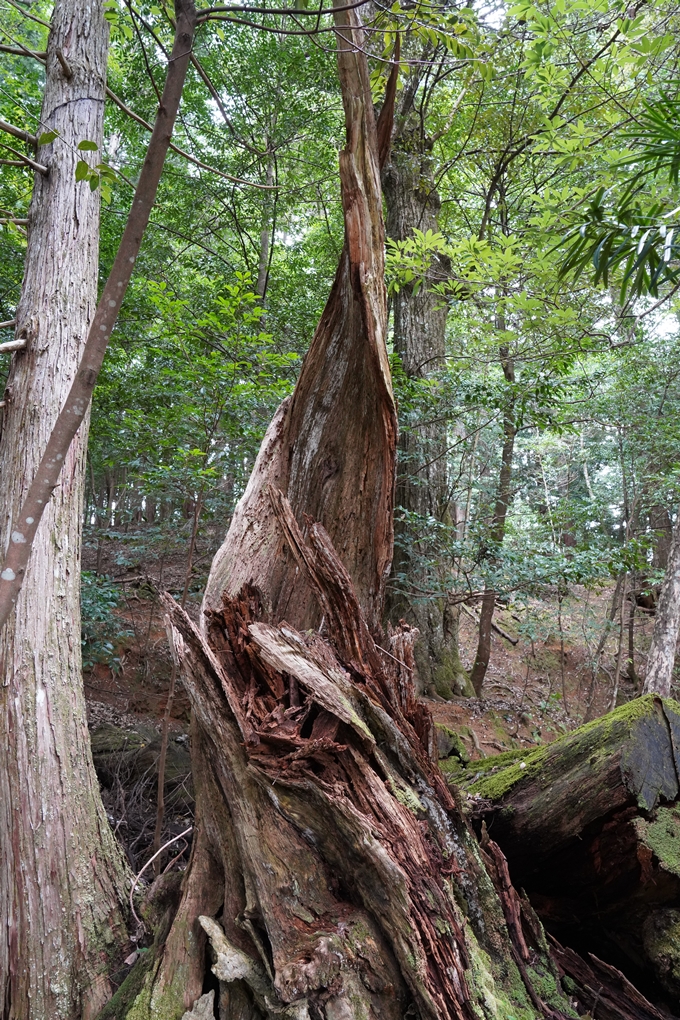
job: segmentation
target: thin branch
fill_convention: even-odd
[[[277,8],[250,7],[244,6],[218,6],[200,10],[199,25],[211,15],[218,13],[230,13],[237,14],[241,13],[271,15],[285,15],[293,17],[306,16],[318,18],[324,15],[331,16],[337,12],[354,10],[372,1],[370,0],[358,0],[354,3],[346,6],[325,9],[321,7],[313,10]]]
[[[193,831],[193,826],[189,826],[186,830],[168,841],[148,860],[140,871],[133,880],[130,891],[129,900],[132,913],[139,927],[144,929],[144,924],[138,916],[134,908],[133,895],[135,889],[144,872],[155,859],[161,853],[169,846],[178,841]]]
[[[26,346],[26,339],[19,339],[0,344],[0,353],[8,353],[25,348]],[[3,322],[2,326],[9,325],[4,323]]]
[[[38,141],[37,137],[21,129],[16,127],[11,124],[0,119],[0,130],[21,140],[37,149]]]
[[[215,86],[196,56],[192,54],[191,60],[194,67],[203,81],[217,105],[224,120],[226,125],[239,145],[260,158],[264,157],[267,153],[258,149],[239,137],[236,132],[232,122],[227,113],[223,103]]]
[[[12,327],[16,325],[16,319],[11,319],[13,320],[8,320],[4,322],[0,322],[0,329],[8,328]]]
[[[247,186],[260,190],[278,190],[278,185],[272,186],[264,185],[232,176],[203,162],[171,142],[169,148],[193,164],[232,183]],[[150,124],[130,108],[116,95],[107,86],[106,94],[121,110],[148,131],[154,130]]]
[[[15,47],[0,44],[0,53],[5,53],[20,56],[27,56],[41,61],[45,61],[47,57],[47,53],[44,51],[31,51],[25,48]]]
[[[5,0],[23,16],[49,29],[51,28],[51,24],[25,10],[13,0]]]
[[[47,176],[49,172],[48,168],[42,164],[38,163],[6,143],[0,142],[1,145],[16,156],[21,161],[29,167],[45,176]]]
[[[69,80],[73,77],[73,72],[61,49],[57,47],[56,52],[57,58],[62,68],[62,70],[66,79]]]

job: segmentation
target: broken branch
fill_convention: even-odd
[[[0,130],[13,136],[25,142],[35,148],[37,148],[38,142],[37,137],[3,120],[0,120]]]

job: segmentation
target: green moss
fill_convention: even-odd
[[[389,776],[389,782],[390,790],[395,798],[404,806],[414,814],[422,816],[424,809],[422,804],[414,792],[406,785],[397,781],[394,776]]]
[[[676,998],[680,989],[680,911],[672,907],[655,911],[645,920],[643,932],[643,943],[646,955],[652,962],[658,978],[662,985]]]
[[[112,998],[97,1016],[96,1020],[120,1020],[120,1018],[128,1016],[132,1018],[133,1014],[129,1011],[142,991],[147,977],[153,965],[153,957],[151,953],[144,953],[136,962],[125,979]]]
[[[611,754],[612,746],[618,743],[623,744],[646,719],[656,726],[655,716],[658,700],[652,695],[629,702],[612,712],[560,737],[551,744],[543,745],[530,751],[513,750],[473,763],[465,770],[446,770],[451,781],[473,794],[495,801],[500,799],[519,782],[542,775],[552,761],[559,760],[561,774],[568,768],[570,760],[587,762],[591,767],[601,758]],[[633,774],[638,766],[636,746],[632,746],[629,752],[624,751],[622,764],[631,774],[631,789],[640,777]],[[642,776],[638,799],[642,806],[650,809],[654,806],[650,799],[654,792],[642,787],[646,781]],[[667,711],[680,716],[680,705],[669,698],[663,702]],[[553,779],[546,771],[546,783]]]
[[[446,649],[441,652],[436,664],[432,670],[432,682],[438,695],[450,701],[454,695],[469,697],[475,696],[469,677],[463,666],[458,654],[450,649]]]
[[[537,1013],[530,1003],[520,975],[514,963],[510,963],[508,973],[504,975],[494,975],[494,969],[490,958],[477,942],[470,940],[467,946],[470,962],[470,976],[469,985],[476,999],[473,1003],[473,1007],[480,1020],[537,1020]]]
[[[462,739],[456,731],[442,724],[438,723],[435,726],[440,759],[444,759],[454,756],[464,764],[468,764],[470,759]]]
[[[480,778],[467,787],[470,792],[494,801],[498,800],[519,781],[540,773],[547,756],[549,745],[527,752],[506,752],[513,757],[495,769],[488,768]],[[498,758],[506,756],[501,754]]]
[[[680,808],[674,808],[658,807],[653,820],[649,821],[639,817],[634,820],[639,840],[652,851],[666,870],[680,876]]]
[[[527,975],[539,997],[553,1007],[560,1010],[564,1010],[564,997],[562,991],[558,985],[555,976],[546,970],[537,966],[527,966]],[[572,1012],[571,1015],[577,1015]]]

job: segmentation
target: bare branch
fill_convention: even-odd
[[[56,52],[57,58],[62,68],[62,70],[66,79],[69,80],[73,77],[73,72],[64,55],[61,49],[57,47]]]
[[[47,53],[44,51],[32,51],[23,48],[4,45],[0,45],[0,53],[5,53],[19,56],[30,57],[42,61],[46,61]]]
[[[35,148],[37,148],[38,142],[37,137],[0,119],[0,130],[13,136],[25,142]]]
[[[50,23],[28,12],[13,0],[5,0],[23,16],[49,29],[51,28]]]
[[[0,322],[0,329],[8,328],[12,327],[16,325],[16,319],[12,319],[4,322]]]
[[[26,339],[20,339],[0,344],[0,353],[8,353],[25,348],[26,346]]]
[[[171,142],[169,148],[196,166],[231,182],[261,190],[278,190],[278,185],[269,186],[245,180],[225,173],[205,163]],[[147,130],[152,131],[152,126],[130,108],[115,94],[107,86],[106,91],[107,96],[125,113]]]
[[[199,23],[216,13],[239,14],[286,15],[295,18],[299,16],[307,16],[318,18],[324,15],[332,16],[335,12],[350,11],[366,5],[372,0],[358,0],[354,3],[341,7],[312,9],[308,10],[297,8],[277,8],[234,6],[217,6],[201,10],[200,14]]]
[[[12,147],[5,143],[0,142],[1,145],[16,156],[19,160],[35,171],[40,173],[45,177],[49,172],[48,168],[42,164],[38,163]]]

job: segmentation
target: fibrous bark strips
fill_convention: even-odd
[[[267,432],[251,478],[211,569],[200,633],[171,600],[165,600],[195,718],[192,752],[197,824],[181,902],[158,966],[138,999],[134,1016],[179,1017],[178,1003],[190,1008],[204,993],[206,934],[210,937],[220,989],[220,1016],[227,1020],[282,1016],[320,1020],[395,1020],[409,1014],[432,1020],[472,1020],[473,1016],[535,1015],[535,1008],[512,957],[505,916],[474,841],[432,758],[431,720],[415,699],[412,681],[414,631],[401,627],[386,648],[377,647],[385,583],[391,562],[396,423],[386,346],[387,311],[379,166],[388,146],[395,79],[393,73],[380,121],[375,123],[362,33],[354,9],[336,11],[339,70],[346,118],[347,146],[339,156],[346,240],[333,288],[292,398],[282,405]],[[555,1001],[564,1002],[541,952],[534,947],[531,964],[544,970]]]
[[[384,238],[380,169],[389,148],[396,69],[392,76],[378,126],[375,121],[363,36],[354,11],[339,11],[335,16],[338,38],[338,66],[345,110],[346,146],[340,154],[340,173],[346,238],[333,286],[292,397],[281,405],[268,429],[246,491],[237,508],[224,543],[213,562],[204,600],[206,606],[219,605],[223,590],[235,595],[247,582],[256,584],[276,619],[285,618],[303,628],[320,623],[320,610],[308,587],[299,578],[266,491],[270,485],[285,493],[296,515],[306,513],[324,525],[350,575],[372,632],[380,628],[384,585],[391,564],[393,539],[393,506],[397,425],[386,346],[387,302],[384,278]]]
[[[284,497],[275,492],[269,494],[283,533],[302,575],[322,606],[334,648],[315,633],[264,622],[260,594],[251,586],[207,614],[207,637],[203,637],[169,596],[165,599],[203,747],[213,772],[208,819],[199,847],[219,875],[217,918],[201,917],[217,958],[213,972],[221,979],[225,1016],[274,1015],[401,1018],[410,1007],[421,1018],[473,1020],[481,998],[471,954],[479,954],[478,940],[509,951],[510,941],[500,916],[495,933],[487,927],[493,913],[483,901],[494,898],[473,841],[433,758],[433,729],[428,710],[416,699],[412,680],[414,631],[404,627],[392,635],[389,653],[375,645],[347,574],[321,525],[309,524],[307,545]],[[522,962],[529,1000],[544,1016],[560,1016],[538,998]],[[519,927],[516,933],[523,961],[538,964],[537,952],[530,953]]]

